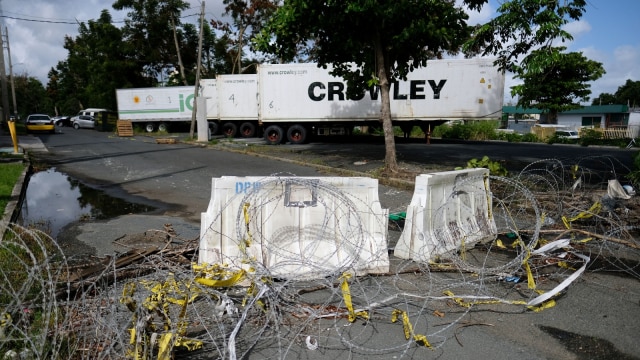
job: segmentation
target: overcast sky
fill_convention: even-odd
[[[77,36],[78,22],[86,22],[91,19],[97,19],[104,8],[109,10],[116,25],[121,24],[127,13],[117,12],[112,8],[113,0],[0,0],[3,13],[2,23],[8,30],[13,70],[15,74],[25,74],[36,77],[46,86],[48,71],[60,61],[66,59],[67,53],[63,46],[65,35]],[[640,81],[640,0],[589,0],[585,15],[580,21],[569,24],[567,30],[574,35],[574,41],[564,44],[571,51],[583,52],[586,57],[603,63],[607,74],[592,84],[592,99],[604,92],[613,93],[628,79]],[[205,1],[205,21],[222,18],[223,9],[222,0]],[[490,0],[490,4],[484,8],[482,13],[471,13],[470,23],[478,23],[485,22],[493,16],[499,0]],[[192,7],[183,12],[183,22],[197,22],[201,2],[197,0],[188,0]],[[505,90],[505,102],[514,101],[509,94],[509,87],[516,83],[507,75]]]

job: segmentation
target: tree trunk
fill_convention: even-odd
[[[548,122],[551,124],[558,124],[558,111],[556,110],[550,110],[548,114]]]
[[[177,57],[179,65],[180,76],[184,86],[188,86],[188,84],[185,75],[185,70],[182,62],[179,43],[178,44],[178,40],[174,19],[172,14],[171,18],[171,22],[173,31],[174,41],[176,47]]]
[[[385,170],[392,172],[399,172],[396,155],[395,142],[393,127],[391,119],[390,100],[390,83],[388,77],[388,68],[381,43],[378,36],[376,42],[375,49],[377,68],[378,77],[381,94],[381,107],[380,118],[382,123],[385,140]]]

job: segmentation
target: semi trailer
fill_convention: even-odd
[[[206,115],[212,135],[221,132],[226,136],[253,137],[263,135],[269,144],[288,142],[295,144],[304,143],[312,136],[350,134],[355,126],[380,127],[381,94],[379,88],[374,86],[356,98],[348,98],[344,79],[329,75],[331,68],[324,69],[313,63],[297,64],[260,64],[256,74],[220,75],[215,79],[200,80],[199,95],[206,98]],[[430,60],[425,67],[416,69],[404,80],[392,84],[390,93],[392,123],[408,133],[415,125],[421,127],[426,134],[436,126],[451,120],[500,120],[503,104],[504,74],[493,65],[493,59],[475,59]],[[120,118],[144,123],[147,130],[162,129],[168,122],[190,120],[193,107],[194,87],[166,87],[147,89],[118,89],[118,105]]]

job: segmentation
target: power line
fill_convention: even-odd
[[[5,15],[0,15],[0,17],[10,19],[33,22],[45,23],[64,24],[76,24],[79,22],[73,21],[66,21],[46,20],[40,20],[23,18]]]
[[[22,17],[5,15],[0,13],[0,18],[12,19],[15,20],[33,22],[41,23],[64,24],[71,24],[75,25],[81,22],[87,22],[93,20],[95,21],[97,19],[91,19],[84,21],[72,20],[74,21],[68,20],[54,20],[45,18],[37,19],[33,19]],[[194,14],[190,14],[181,16],[180,18],[183,19],[196,16],[199,16],[199,12]],[[126,20],[112,20],[112,23],[124,23]],[[27,16],[29,15],[24,15]]]

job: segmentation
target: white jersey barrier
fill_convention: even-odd
[[[389,269],[387,238],[388,210],[382,209],[378,197],[378,183],[376,179],[353,177],[242,177],[224,176],[212,179],[212,193],[207,211],[202,213],[199,255],[199,263],[214,264],[223,264],[231,268],[265,272],[265,275],[286,279],[307,279],[320,278],[349,271],[359,275],[370,273],[386,273]]]
[[[478,168],[426,174],[422,174],[416,177],[414,194],[406,212],[405,226],[394,251],[396,257],[424,262],[452,251],[471,247],[479,241],[492,240],[496,238],[497,231],[491,208],[492,204],[489,183],[489,169]]]

